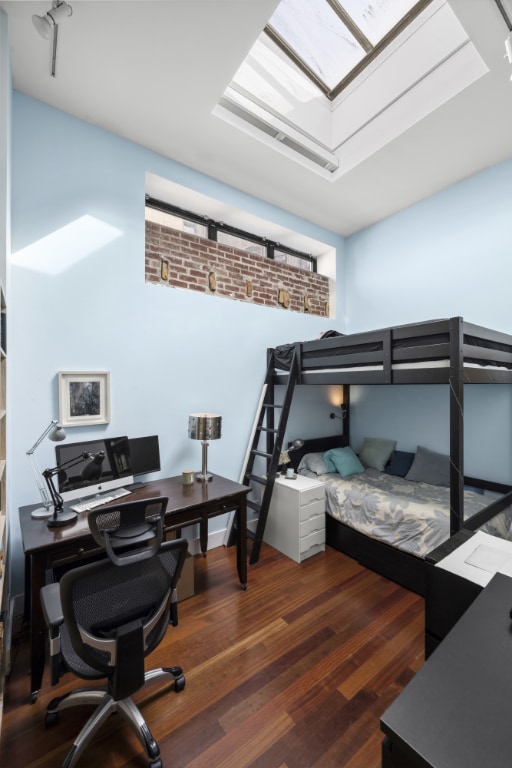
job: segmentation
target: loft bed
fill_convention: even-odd
[[[463,436],[464,384],[512,384],[512,335],[468,323],[459,317],[455,317],[347,335],[331,333],[325,338],[285,345],[269,351],[269,359],[274,367],[273,385],[287,384],[292,360],[296,360],[297,384],[344,384],[347,405],[350,384],[445,384],[449,386],[450,414],[449,486],[447,493],[448,514],[447,538],[462,528],[475,529],[492,524],[492,520],[512,506],[512,487],[464,475]],[[326,521],[326,543],[353,557],[363,564],[421,594],[424,590],[424,562],[422,558],[365,535],[327,514]],[[307,441],[303,448],[290,454],[295,469],[306,452],[326,451],[334,445],[349,445],[350,437],[348,408],[343,437]],[[467,485],[502,496],[491,499],[487,495],[480,509],[465,520],[464,513]]]

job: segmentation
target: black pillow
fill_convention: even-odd
[[[395,450],[392,455],[390,461],[385,468],[385,473],[392,475],[403,477],[407,474],[412,464],[415,454],[412,452],[399,451]]]

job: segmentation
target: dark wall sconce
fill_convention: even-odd
[[[330,418],[333,419],[337,418],[341,419],[345,419],[347,415],[347,407],[342,403],[340,406],[340,414],[338,415],[337,413],[333,412],[330,413]]]

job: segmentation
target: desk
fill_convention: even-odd
[[[510,704],[512,693],[512,636],[509,612],[512,605],[512,579],[498,572],[480,593],[447,636],[381,718],[381,727],[386,735],[382,748],[382,768],[500,768],[510,765],[512,750],[512,730],[510,726]]]
[[[480,585],[438,566],[441,561],[474,536],[474,532],[466,529],[462,529],[425,556],[425,658],[429,657],[455,625],[482,590]]]
[[[80,561],[102,553],[89,531],[86,513],[80,514],[75,523],[65,527],[48,528],[45,520],[33,520],[29,513],[39,505],[22,506],[19,511],[22,541],[25,558],[25,576],[26,604],[29,609],[31,624],[31,691],[32,701],[36,700],[41,683],[45,662],[46,628],[40,602],[40,591],[46,582],[47,571],[64,566],[80,565]],[[116,503],[165,495],[169,499],[165,518],[166,532],[199,523],[201,551],[205,554],[207,549],[208,519],[235,510],[237,517],[237,531],[247,531],[247,513],[246,498],[249,488],[214,474],[211,482],[183,486],[181,476],[147,482],[143,487],[135,490],[128,496],[119,499]],[[237,535],[237,570],[241,585],[245,590],[247,582],[247,538],[243,535]],[[104,504],[105,509],[113,504]]]

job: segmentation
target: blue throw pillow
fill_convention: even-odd
[[[356,474],[363,473],[365,469],[352,449],[348,447],[331,449],[324,454],[324,461],[328,468],[329,472],[336,472],[342,477],[349,477]]]

